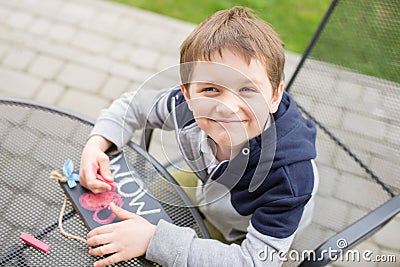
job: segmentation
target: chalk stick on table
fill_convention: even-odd
[[[24,232],[22,232],[20,236],[21,239],[27,244],[47,254],[50,250],[50,246],[40,240],[39,240],[32,236]]]

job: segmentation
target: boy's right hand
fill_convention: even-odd
[[[111,146],[111,142],[104,138],[100,136],[91,136],[87,142],[82,152],[79,172],[80,176],[80,184],[94,193],[101,193],[106,191],[111,190],[111,186],[108,184],[97,179],[96,178],[96,174],[93,166],[96,166],[96,170],[108,181],[113,182],[114,180],[111,174],[110,167],[109,158],[104,152]]]

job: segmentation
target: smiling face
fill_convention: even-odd
[[[273,90],[264,67],[258,60],[253,59],[248,63],[241,57],[233,53],[227,49],[223,49],[221,54],[215,52],[212,57],[212,62],[196,62],[194,64],[189,86],[181,86],[184,95],[190,108],[194,115],[196,121],[200,127],[208,136],[212,138],[217,145],[218,150],[224,154],[223,158],[231,158],[235,153],[235,148],[240,149],[243,144],[249,140],[259,135],[264,129],[270,113],[276,112],[282,96],[283,86],[283,81],[276,90]]]

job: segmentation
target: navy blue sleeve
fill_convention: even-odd
[[[264,193],[264,197],[260,198],[265,200],[264,204],[255,210],[251,220],[254,227],[263,234],[278,238],[284,238],[290,236],[296,231],[302,216],[304,208],[311,196],[314,179],[312,165],[310,161],[302,161],[278,169],[267,177],[268,183],[268,190]]]
[[[312,195],[303,195],[305,196],[282,199],[269,203],[263,207],[258,208],[255,212],[251,220],[252,223],[255,229],[265,235],[266,235],[278,238],[284,238],[288,237],[293,234],[296,230],[299,224],[301,217],[303,213],[304,207]]]
[[[237,192],[232,194],[232,203],[235,208],[240,214],[245,215],[253,214],[251,222],[255,229],[262,234],[278,238],[284,238],[288,237],[294,233],[298,227],[305,206],[311,197],[314,180],[314,176],[311,161],[307,160],[278,168],[269,173],[262,185],[255,192],[249,192],[244,185],[240,186],[236,186],[233,190]]]

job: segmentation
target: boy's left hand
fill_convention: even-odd
[[[87,245],[91,247],[98,246],[98,247],[89,249],[89,253],[93,256],[102,256],[110,254],[109,256],[94,263],[94,267],[100,267],[109,265],[118,262],[126,260],[143,255],[146,253],[149,244],[154,234],[156,227],[140,216],[125,210],[112,203],[111,202],[110,207],[113,213],[123,221],[99,227],[89,232],[87,236]]]

